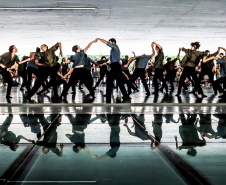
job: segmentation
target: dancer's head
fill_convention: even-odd
[[[102,55],[101,60],[106,60],[106,58],[107,57],[103,56]]]
[[[220,53],[219,55],[221,59],[222,58],[224,57],[224,53]]]
[[[200,45],[200,42],[192,42],[191,45],[191,50],[195,50],[199,49]]]
[[[15,45],[11,45],[9,48],[9,52],[11,53],[15,52],[16,53],[18,51]]]
[[[158,54],[160,48],[156,45],[155,49]]]
[[[45,51],[49,48],[48,47],[46,44],[42,44],[41,47],[42,50]]]
[[[169,56],[167,59],[167,62],[170,62],[172,60]]]
[[[125,57],[125,60],[129,60],[127,59],[129,58],[127,54]]]
[[[210,51],[208,50],[205,51],[205,56],[209,56],[210,55]]]
[[[113,44],[116,44],[116,39],[115,38],[111,38],[110,40],[109,38],[109,42]]]
[[[78,45],[74,45],[72,48],[72,51],[76,53],[80,52],[81,50],[81,49]]]

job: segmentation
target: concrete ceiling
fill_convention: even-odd
[[[64,54],[72,54],[71,49],[73,45],[78,44],[83,48],[92,40],[99,37],[107,40],[112,37],[116,38],[122,54],[130,54],[134,50],[136,54],[151,53],[151,49],[150,45],[153,40],[163,46],[166,55],[176,55],[180,46],[190,47],[190,42],[195,41],[201,41],[201,46],[200,50],[204,50],[208,49],[212,52],[216,51],[218,46],[224,46],[226,38],[225,30],[226,30],[226,0],[134,0],[58,0],[19,0],[0,0],[0,8],[7,7],[47,7],[51,8],[56,7],[97,7],[98,11],[92,10],[0,10],[0,53],[6,52],[9,46],[13,44],[17,46],[19,55],[27,54],[43,43],[45,43],[50,46],[61,40]],[[101,43],[97,43],[86,53],[91,54],[109,54],[110,49]]]

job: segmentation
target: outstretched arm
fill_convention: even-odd
[[[131,57],[126,65],[123,66],[126,68],[127,68],[132,61],[136,59],[136,57]]]
[[[212,56],[213,57],[209,57],[208,59],[205,57],[204,57],[202,62],[205,63],[211,60],[218,60],[218,57]]]
[[[22,64],[29,61],[33,59],[34,58],[28,58],[28,59],[18,62],[18,64]]]
[[[95,41],[95,42],[100,41],[104,43],[104,44],[108,44],[108,41],[105,40],[100,38],[97,38]]]

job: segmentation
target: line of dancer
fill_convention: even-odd
[[[205,76],[208,76],[209,82],[212,86],[214,95],[220,94],[219,98],[226,98],[226,58],[224,53],[220,53],[222,49],[226,53],[226,49],[222,47],[218,47],[217,51],[211,54],[209,50],[203,51],[199,51],[200,46],[200,42],[191,42],[191,49],[179,48],[179,52],[175,59],[168,57],[164,64],[164,56],[163,47],[159,44],[155,42],[151,42],[150,53],[139,56],[135,55],[129,59],[128,55],[124,58],[120,58],[120,49],[117,44],[116,39],[112,38],[108,40],[98,38],[90,42],[83,50],[78,44],[71,47],[74,54],[67,59],[63,58],[61,63],[59,63],[59,57],[54,53],[59,49],[61,57],[62,55],[62,46],[60,41],[50,48],[46,44],[42,44],[40,48],[38,46],[35,52],[31,52],[29,56],[24,57],[21,62],[16,54],[18,50],[15,45],[10,46],[8,51],[0,56],[0,73],[2,77],[2,83],[7,85],[6,99],[12,98],[11,91],[13,84],[13,80],[16,70],[23,81],[20,88],[21,92],[27,89],[25,99],[33,103],[32,97],[36,94],[42,96],[49,93],[51,87],[53,91],[53,98],[58,100],[67,99],[68,92],[71,86],[73,97],[76,93],[76,86],[79,82],[79,89],[82,89],[81,85],[85,85],[89,92],[85,97],[91,99],[95,99],[95,92],[99,87],[102,81],[106,80],[106,93],[102,96],[106,97],[106,102],[110,102],[112,97],[113,89],[119,87],[121,92],[123,101],[129,101],[131,94],[140,91],[139,83],[137,83],[140,79],[146,92],[146,96],[150,96],[150,82],[152,79],[154,89],[152,93],[156,97],[160,92],[168,93],[170,86],[170,91],[175,91],[175,86],[179,86],[176,95],[181,97],[182,89],[187,90],[188,84],[192,84],[193,89],[190,93],[202,98],[207,97],[202,90],[201,84]],[[87,52],[92,45],[99,41],[110,48],[110,58],[104,56],[98,61],[94,61],[88,57]],[[97,73],[97,68],[100,68],[100,73],[98,81],[94,84],[94,73]],[[183,50],[185,55],[181,61],[180,55]],[[62,83],[64,89],[59,88]],[[215,73],[217,77],[214,79]],[[213,61],[216,60],[216,65]],[[178,83],[175,85],[175,80]]]

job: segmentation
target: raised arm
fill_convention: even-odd
[[[85,53],[90,47],[96,40],[95,40],[91,42],[90,42],[84,50]]]
[[[151,46],[152,48],[152,53],[151,57],[152,59],[155,55],[154,43],[152,42]]]
[[[62,53],[62,46],[61,42],[58,43],[60,51],[60,56],[64,55]]]
[[[152,43],[155,44],[160,50],[162,47],[160,45],[155,42]]]

